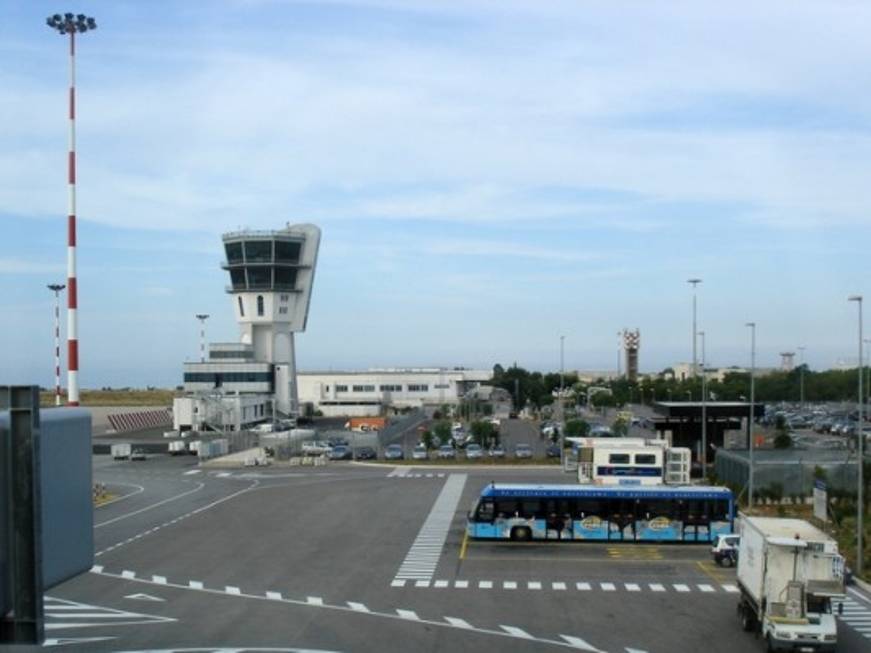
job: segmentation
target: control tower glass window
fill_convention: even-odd
[[[256,262],[272,262],[272,241],[245,241],[245,258],[247,263]]]
[[[242,263],[243,261],[242,244],[238,242],[225,243],[225,248],[228,264],[232,265],[233,264]]]
[[[230,269],[230,273],[232,288],[235,290],[245,290],[245,274],[243,269],[239,268]]]
[[[278,240],[275,243],[275,261],[279,263],[286,263],[297,264],[299,261],[301,248],[301,244],[297,242]]]
[[[271,273],[273,268],[267,267],[247,267],[248,283],[248,289],[270,289],[272,285]]]
[[[296,280],[297,270],[292,268],[275,267],[275,284],[276,288],[285,289],[294,289]]]
[[[257,316],[264,316],[264,298],[261,294],[257,298]]]

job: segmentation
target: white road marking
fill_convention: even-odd
[[[478,586],[481,589],[492,589],[493,585],[493,581],[479,581]]]
[[[408,475],[411,470],[409,467],[396,467],[386,476],[391,477],[403,477]]]
[[[395,579],[391,582],[391,587],[404,587],[407,581],[403,580]]]
[[[454,582],[454,587],[460,589],[464,589],[468,588],[469,584],[469,581],[463,580],[458,580]]]
[[[96,573],[99,573],[103,571],[103,566],[101,565],[94,565],[90,570]]]
[[[239,587],[231,586],[226,586],[225,589],[225,593],[233,595],[241,595],[241,591]]]
[[[591,587],[590,583],[584,582],[577,582],[576,585],[577,589],[581,591],[587,591],[591,590]]]
[[[568,588],[567,587],[566,583],[562,582],[553,582],[552,585],[553,590],[565,590]]]
[[[183,473],[183,475],[194,475],[202,473],[202,470],[198,469],[194,469]]]
[[[721,586],[726,592],[731,593],[737,593],[740,591],[738,587],[736,585],[732,584],[725,584]]]
[[[541,590],[542,586],[541,582],[533,581],[529,581],[527,584],[528,589],[531,590]]]
[[[283,599],[281,592],[267,591],[266,593],[266,597],[271,600],[275,600],[280,601]]]
[[[687,584],[673,584],[673,586],[677,592],[689,592],[691,591]]]
[[[415,620],[415,621],[420,620],[418,616],[414,611],[402,609],[397,609],[396,611],[399,617],[404,619]]]
[[[516,637],[526,639],[534,639],[532,635],[522,629],[517,627],[511,626],[500,625],[500,627],[510,635]]]
[[[703,592],[715,592],[715,589],[709,584],[698,584],[699,589]]]
[[[127,570],[123,570],[125,571],[122,571],[121,577],[125,579],[131,579],[135,578],[136,574],[136,572]]]
[[[419,581],[415,581],[415,587],[421,587],[425,588],[430,586],[430,582],[425,580],[417,580]]]
[[[215,474],[216,477],[221,478],[227,478],[232,476],[232,474],[228,472],[222,472]]]
[[[634,583],[624,583],[625,587],[627,591],[633,592],[637,592],[641,590],[640,586],[638,584]]]
[[[115,637],[92,637],[90,638],[46,638],[43,643],[44,647],[62,646],[74,644],[91,643],[116,639]]]
[[[152,509],[173,501],[175,501],[183,497],[203,489],[204,485],[203,483],[199,483],[197,488],[174,496],[156,503],[137,510],[103,522],[94,525],[95,529],[108,525]]]
[[[422,580],[431,581],[436,569],[444,544],[467,478],[467,474],[450,474],[396,575],[395,579]]]
[[[174,622],[173,618],[145,614],[92,605],[46,596],[44,600],[45,624],[45,631],[79,628],[128,625],[139,625]]]
[[[355,602],[350,602],[346,602],[351,609],[357,612],[369,612],[369,610],[364,604]]]
[[[433,586],[436,588],[445,588],[449,586],[449,581],[445,580],[438,580],[434,582]]]
[[[310,605],[323,606],[324,602],[322,598],[317,597],[307,596],[306,602]]]
[[[508,589],[512,590],[517,589],[517,582],[515,581],[504,581],[503,584],[503,589]]]
[[[650,583],[649,586],[652,591],[657,592],[664,592],[666,591],[665,586],[659,583]]]
[[[166,584],[166,578],[162,576],[157,575],[153,575],[152,577],[152,581],[157,584]]]
[[[95,509],[100,509],[144,492],[144,487],[136,484],[116,482],[113,481],[106,484],[110,485],[118,485],[137,488],[137,490],[100,504],[99,506],[95,506]]]
[[[202,590],[204,589],[203,583],[199,581],[192,580],[188,582],[191,589]]]
[[[460,618],[452,617],[445,617],[445,621],[447,621],[451,626],[459,628],[468,629],[474,629],[474,627],[466,621]]]
[[[601,589],[604,591],[613,591],[617,590],[615,584],[602,582],[601,584],[600,582]]]
[[[125,596],[124,599],[138,600],[142,600],[156,602],[165,602],[165,599],[151,595],[143,593],[138,593]]]
[[[575,648],[593,653],[602,653],[601,651],[584,640],[578,637],[564,635],[560,635],[568,644]]]

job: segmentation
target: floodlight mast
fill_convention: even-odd
[[[60,362],[60,300],[59,296],[61,291],[65,288],[65,284],[48,284],[47,286],[55,295],[54,320],[54,333],[55,337],[54,342],[55,378],[55,406],[61,406],[61,392],[60,377],[61,373]]]
[[[77,303],[76,244],[76,176],[75,120],[75,33],[82,34],[97,27],[95,19],[81,14],[64,13],[52,15],[46,19],[47,26],[62,35],[70,35],[69,66],[70,83],[69,92],[69,141],[68,164],[68,226],[67,231],[68,251],[67,306],[68,373],[68,406],[79,406],[79,388],[78,377],[79,365]]]

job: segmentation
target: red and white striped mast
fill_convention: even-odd
[[[47,19],[47,25],[62,35],[69,34],[70,40],[69,134],[68,173],[68,272],[67,287],[68,311],[67,316],[68,362],[68,406],[79,406],[79,396],[78,373],[79,368],[77,303],[76,246],[76,165],[75,142],[75,33],[83,33],[97,28],[94,18],[79,14],[67,13],[63,15],[55,14]]]
[[[55,293],[54,329],[55,341],[55,406],[61,406],[61,395],[60,376],[61,372],[60,365],[60,296],[60,292],[65,288],[65,284],[48,284],[47,287]]]

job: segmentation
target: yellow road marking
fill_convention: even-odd
[[[465,559],[466,552],[468,543],[468,534],[465,532],[464,536],[459,555],[459,559],[461,560]]]
[[[713,568],[710,562],[704,561],[697,561],[696,566],[707,576],[719,584],[725,582],[726,578],[720,573],[718,569]]]

